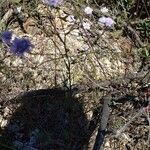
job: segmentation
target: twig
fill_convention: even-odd
[[[103,143],[105,136],[106,132],[105,134],[106,129],[109,116],[109,105],[111,100],[111,96],[109,94],[108,96],[104,98],[104,102],[103,107],[102,116],[100,126],[98,130],[98,132],[94,146],[93,150],[100,150],[101,147]]]
[[[2,147],[7,149],[8,150],[16,150],[16,149],[9,146],[5,144],[1,143],[0,144]]]
[[[143,47],[144,45],[139,36],[136,30],[135,30],[130,26],[126,23],[123,23],[123,25],[127,31],[128,32],[132,34],[132,37],[131,37],[137,47]]]
[[[138,113],[135,114],[125,125],[118,130],[117,131],[115,137],[117,138],[122,134],[120,133],[124,132],[131,122],[135,120],[135,118],[139,117],[143,112],[144,110],[144,108],[141,108]]]
[[[0,22],[2,23],[6,23],[10,17],[11,17],[13,13],[13,9],[9,9],[3,17],[1,21]]]

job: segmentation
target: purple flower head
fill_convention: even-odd
[[[31,48],[32,46],[33,48],[33,46],[29,40],[24,38],[15,38],[12,42],[11,46],[10,47],[10,51],[15,54],[19,56],[23,56],[25,52],[29,52]]]
[[[55,7],[56,7],[60,4],[62,4],[60,3],[64,0],[42,0],[43,2],[44,3],[50,6]]]
[[[104,16],[100,18],[99,18],[98,22],[101,24],[106,26],[107,27],[111,28],[115,23],[115,21],[113,19],[109,17],[105,17]]]
[[[112,18],[108,17],[107,19],[106,17],[106,21],[105,25],[108,27],[112,27],[115,23],[115,22]]]
[[[12,44],[11,43],[12,33],[11,31],[5,31],[1,33],[1,38],[4,43],[8,45]]]

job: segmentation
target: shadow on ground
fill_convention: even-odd
[[[59,89],[43,89],[41,90],[31,91],[20,95],[10,100],[5,104],[9,108],[15,111],[9,117],[9,122],[5,128],[1,132],[1,141],[0,149],[3,150],[9,149],[28,150],[82,150],[86,144],[89,139],[87,139],[87,126],[88,122],[84,113],[83,106],[80,100],[72,97],[68,91]]]

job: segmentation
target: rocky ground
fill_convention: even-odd
[[[33,45],[32,50],[23,57],[16,56],[10,52],[9,46],[1,42],[0,61],[0,129],[1,138],[0,149],[39,150],[61,149],[67,150],[92,149],[95,142],[96,136],[103,117],[104,98],[109,95],[112,97],[109,105],[109,118],[107,124],[107,133],[103,143],[103,148],[107,150],[127,149],[142,150],[140,149],[149,150],[149,128],[150,123],[149,116],[149,101],[150,93],[149,84],[150,80],[149,61],[143,61],[139,52],[139,45],[134,43],[140,43],[137,36],[129,26],[123,23],[121,29],[117,23],[110,29],[100,26],[97,22],[97,13],[101,16],[101,12],[97,12],[97,8],[93,6],[96,14],[90,16],[84,13],[84,5],[79,7],[76,3],[65,2],[58,8],[50,8],[41,2],[33,3],[25,3],[21,5],[21,12],[16,14],[13,13],[17,6],[8,5],[3,13],[1,23],[7,24],[7,29],[20,38],[24,37],[30,40]],[[135,41],[123,33],[130,31],[135,37]],[[90,23],[90,29],[84,28],[84,22]],[[109,9],[109,16],[115,17],[115,13]],[[70,20],[71,15],[75,16],[75,20]]]

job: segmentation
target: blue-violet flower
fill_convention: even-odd
[[[4,43],[8,45],[12,44],[11,43],[12,33],[11,31],[5,31],[1,33],[1,38]]]
[[[12,43],[10,47],[10,51],[15,54],[21,56],[23,56],[25,52],[29,52],[31,47],[33,47],[33,46],[29,40],[24,38],[15,38],[12,42]]]

